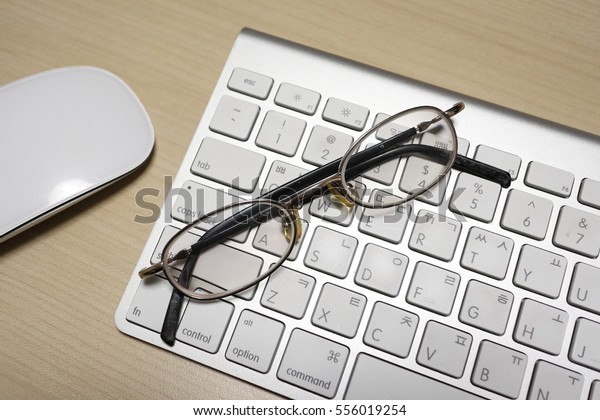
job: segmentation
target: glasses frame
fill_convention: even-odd
[[[268,277],[283,264],[291,254],[296,240],[290,240],[288,246],[277,262],[270,265],[268,269],[251,282],[245,284],[233,289],[229,289],[225,291],[208,294],[202,294],[191,291],[187,287],[191,280],[192,274],[190,271],[187,278],[180,278],[184,273],[188,273],[184,266],[177,279],[171,275],[170,270],[176,270],[169,265],[175,260],[170,256],[170,248],[176,241],[181,236],[188,232],[204,221],[222,212],[225,212],[235,207],[248,206],[253,209],[259,206],[267,206],[271,209],[277,209],[280,216],[284,214],[286,221],[282,224],[290,230],[289,234],[291,238],[296,238],[297,232],[296,215],[276,200],[258,199],[235,203],[232,203],[214,210],[204,215],[195,221],[187,225],[168,240],[163,249],[161,262],[165,276],[174,288],[184,295],[192,299],[202,301],[208,301],[215,300],[234,295],[252,287]],[[186,258],[188,258],[193,254],[193,249],[191,249]],[[221,236],[228,235],[230,232],[223,232]],[[242,212],[237,212],[230,217],[234,217]],[[214,228],[212,228],[203,235],[201,239]],[[196,255],[203,251],[199,250]]]
[[[366,208],[381,208],[394,207],[411,200],[428,191],[446,177],[452,168],[478,176],[497,183],[507,189],[511,183],[511,177],[508,172],[457,154],[458,142],[455,128],[451,118],[464,109],[464,104],[459,102],[446,111],[430,106],[421,106],[408,109],[392,115],[372,127],[360,136],[343,157],[313,170],[267,193],[258,199],[228,205],[212,211],[186,226],[168,241],[164,248],[161,261],[141,270],[139,274],[142,279],[155,275],[162,271],[174,288],[169,303],[161,332],[162,341],[170,345],[174,344],[184,296],[197,301],[213,301],[237,294],[257,284],[275,272],[288,258],[301,231],[298,209],[313,198],[329,191],[346,206],[359,205]],[[220,212],[242,205],[249,205],[250,213],[255,206],[267,205],[279,210],[280,215],[285,215],[287,222],[283,224],[290,234],[289,245],[279,260],[253,281],[233,289],[211,294],[198,294],[187,289],[198,257],[203,248],[234,235],[242,230],[254,227],[246,223],[230,222],[236,216],[249,210],[242,210],[205,232],[195,244],[169,258],[170,246],[182,235],[198,224]],[[358,200],[347,178],[347,173],[352,170],[357,176],[388,160],[404,154],[422,154],[447,160],[440,176],[426,188],[411,192],[401,201],[376,204]],[[389,138],[377,146],[358,151],[363,140],[385,125],[406,114],[429,109],[437,114],[436,118],[421,123]],[[453,149],[449,153],[437,147],[417,144],[401,144],[405,140],[424,132],[432,125],[444,120],[449,125],[452,135]],[[168,274],[170,264],[183,259],[185,263],[177,279]],[[257,225],[264,222],[255,221]]]
[[[398,206],[412,200],[435,187],[444,177],[446,177],[454,165],[458,154],[458,139],[454,125],[448,115],[449,110],[445,112],[435,107],[429,106],[419,106],[399,112],[383,120],[379,123],[374,125],[357,139],[341,159],[338,171],[341,187],[346,191],[346,196],[353,204],[370,209],[380,209]],[[437,179],[428,185],[416,190],[408,192],[406,196],[396,201],[380,202],[373,202],[363,201],[355,195],[350,193],[352,187],[346,178],[347,169],[352,157],[356,154],[365,140],[382,127],[396,120],[402,116],[411,113],[421,112],[419,111],[431,111],[437,113],[439,120],[434,122],[437,123],[442,120],[446,122],[451,132],[452,147],[449,158],[439,174]],[[415,136],[424,132],[429,126],[423,129],[418,130]],[[380,145],[375,147],[383,146],[388,139],[381,141]],[[406,145],[397,147],[404,147],[410,145]]]

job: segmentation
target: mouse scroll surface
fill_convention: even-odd
[[[95,67],[67,67],[42,73],[13,82],[0,88],[0,195],[1,199],[0,222],[0,242],[14,235],[129,173],[142,164],[150,155],[154,142],[154,132],[149,116],[133,91],[120,79],[111,73]]]

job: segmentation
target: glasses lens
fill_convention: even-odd
[[[449,119],[441,110],[431,107],[420,107],[405,111],[390,117],[380,114],[372,128],[356,141],[340,163],[341,184],[344,192],[355,203],[368,208],[380,208],[396,206],[419,196],[427,200],[437,201],[436,194],[440,195],[438,184],[442,183],[455,160],[458,146],[455,130]],[[359,181],[367,186],[367,193],[363,195],[356,194],[356,186]],[[424,123],[431,123],[427,129],[415,135],[414,128]],[[387,194],[373,194],[374,189]]]
[[[173,286],[190,298],[204,300],[216,299],[235,294],[239,297],[251,299],[254,293],[253,286],[271,274],[290,256],[298,230],[295,224],[294,215],[279,204],[270,200],[255,200],[247,202],[231,204],[207,214],[178,232],[166,243],[162,255],[163,268],[164,273]],[[229,239],[239,237],[240,233],[249,231],[248,240],[243,243]],[[204,233],[196,228],[208,221],[215,227]]]

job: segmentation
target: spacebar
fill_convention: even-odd
[[[425,399],[432,400],[455,399],[480,399],[481,397],[459,389],[374,357],[361,353],[357,358],[344,399],[354,400],[370,400],[374,399],[385,400],[420,400]]]

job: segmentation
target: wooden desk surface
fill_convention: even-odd
[[[156,146],[150,162],[135,174],[0,246],[0,398],[70,399],[273,398],[272,394],[119,333],[114,324],[114,312],[152,226],[132,222],[138,210],[134,201],[135,192],[144,187],[163,189],[163,177],[175,174],[239,29],[247,26],[476,97],[600,135],[600,3],[592,1],[525,2],[514,0],[498,2],[476,1],[325,1],[321,0],[207,1],[38,1],[0,0],[0,85],[37,72],[66,65],[87,64],[106,68],[123,78],[139,96],[151,116],[156,132]],[[2,196],[0,210],[11,198]]]

